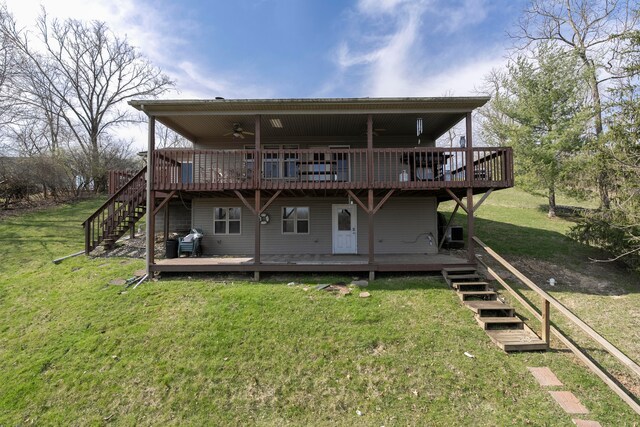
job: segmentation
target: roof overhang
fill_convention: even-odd
[[[320,126],[318,121],[330,119],[334,116],[342,125],[333,128],[334,136],[344,136],[361,134],[366,128],[366,118],[369,114],[374,116],[374,127],[378,127],[376,121],[383,124],[389,131],[386,135],[407,134],[415,133],[415,120],[419,117],[424,118],[426,135],[437,138],[465,117],[466,114],[484,105],[490,97],[434,97],[432,98],[330,98],[308,99],[225,99],[203,100],[132,100],[128,104],[150,116],[156,117],[158,121],[193,141],[202,139],[219,137],[235,123],[241,123],[245,130],[253,131],[255,121],[249,117],[260,115],[265,122],[272,118],[294,121],[296,130],[307,128],[310,132],[328,128],[324,125]],[[281,130],[271,130],[271,137],[285,133],[290,136],[299,136],[288,131],[286,126]],[[263,124],[263,135],[269,136],[269,129]],[[348,120],[343,116],[353,116]],[[294,126],[288,126],[290,131]]]

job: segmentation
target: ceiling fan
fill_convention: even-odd
[[[232,131],[228,132],[222,136],[226,136],[233,135],[234,138],[243,138],[244,140],[244,135],[256,135],[252,132],[244,131],[240,124],[241,123],[234,123],[233,126]]]

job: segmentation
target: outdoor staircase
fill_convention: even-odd
[[[83,223],[85,234],[85,253],[88,254],[99,245],[110,247],[129,230],[134,230],[135,224],[146,214],[146,165],[114,194]]]
[[[461,267],[459,268],[443,268],[442,273],[445,280],[457,293],[464,305],[475,313],[475,319],[495,344],[506,352],[527,351],[539,351],[548,349],[548,344],[529,328],[515,312],[514,308],[498,299],[498,295],[480,275],[474,267]]]

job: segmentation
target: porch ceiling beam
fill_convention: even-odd
[[[456,204],[452,213],[448,221],[447,221],[445,229],[442,237],[440,241],[438,246],[438,250],[440,250],[441,249],[446,237],[446,235],[456,214],[458,209],[460,205]]]
[[[446,191],[453,200],[456,201],[457,205],[461,207],[467,214],[469,213],[467,209],[460,199],[448,188],[445,188]]]
[[[249,210],[251,211],[253,215],[256,215],[256,213],[255,209],[247,200],[238,190],[234,190],[234,192],[236,195]]]
[[[176,194],[178,190],[173,190],[172,192],[168,194],[166,198],[164,198],[160,204],[153,211],[153,215],[155,216]]]
[[[350,189],[348,189],[346,190],[348,194],[367,214],[369,213],[369,209]]]
[[[265,205],[260,208],[260,210],[259,214],[262,214],[277,198],[282,192],[282,190],[278,190],[275,194],[273,194],[265,204]]]
[[[473,208],[474,212],[478,210],[478,209],[481,205],[492,192],[494,188],[490,188],[483,196],[474,206]]]
[[[391,196],[394,192],[396,190],[392,189],[387,192],[387,193],[383,198],[375,207],[373,210],[372,214],[375,215],[378,211]]]

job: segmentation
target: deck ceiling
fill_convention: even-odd
[[[422,117],[424,138],[436,139],[465,117],[467,113],[487,102],[488,98],[482,97],[466,98],[392,98],[273,100],[194,100],[172,101],[157,100],[131,101],[133,107],[155,117],[161,123],[193,141],[232,140],[230,136],[223,136],[232,130],[234,123],[239,123],[245,132],[255,132],[255,115],[261,115],[261,134],[263,138],[325,136],[366,137],[368,114],[373,116],[373,126],[376,136],[416,136],[416,120]],[[278,119],[282,125],[281,129],[272,125],[273,119]],[[253,136],[245,135],[245,142],[253,141]]]

